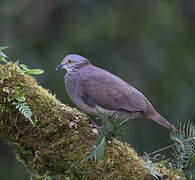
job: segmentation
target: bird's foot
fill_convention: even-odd
[[[95,122],[90,118],[88,118],[88,120],[90,123],[92,130],[95,134],[99,134],[98,133],[101,129],[102,128],[95,124]]]

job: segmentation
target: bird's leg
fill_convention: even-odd
[[[88,120],[90,123],[91,127],[93,131],[93,132],[97,133],[101,130],[101,126],[96,125],[96,123],[89,117],[88,116]]]

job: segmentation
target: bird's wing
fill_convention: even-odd
[[[98,68],[93,71],[87,72],[82,80],[81,84],[83,88],[82,100],[87,104],[90,106],[94,107],[96,104],[100,106],[105,109],[112,110],[121,110],[125,111],[134,112],[140,111],[145,112],[147,107],[146,100],[145,102],[145,97],[138,91],[134,88],[119,78],[110,73],[99,68]]]

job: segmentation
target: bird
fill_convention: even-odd
[[[79,107],[82,111],[89,115],[98,117],[98,111],[116,115],[123,118],[127,120],[137,118],[151,119],[162,126],[170,130],[174,131],[175,127],[171,124],[156,111],[153,106],[149,101],[142,93],[132,86],[120,78],[116,76],[110,72],[99,67],[92,65],[90,61],[86,58],[80,55],[74,54],[69,54],[64,57],[62,61],[56,68],[56,70],[64,69],[67,71],[64,77],[66,90],[68,95],[75,105]]]

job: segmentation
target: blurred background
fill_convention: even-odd
[[[6,0],[0,0],[0,46],[7,45],[12,46],[4,52],[9,56],[10,60],[14,61],[19,60],[31,68],[40,68],[46,72],[42,75],[36,76],[37,80],[44,88],[49,89],[64,103],[74,106],[68,97],[65,90],[63,76],[65,71],[56,72],[55,68],[66,54],[72,53],[76,53],[86,57],[94,64],[107,70],[120,77],[141,91],[152,103],[157,110],[168,120],[173,123],[177,120],[183,121],[190,120],[195,120],[195,84],[194,80],[195,74],[195,0],[146,0],[148,1],[139,0],[135,1],[131,0],[55,0],[22,0],[18,1]],[[142,156],[144,151],[151,152],[172,143],[170,139],[168,130],[149,120],[136,119],[128,122],[128,126],[126,134],[122,140],[128,142]],[[28,174],[22,164],[16,161],[14,155],[12,148],[6,140],[0,140],[0,180],[25,180],[29,178]]]

